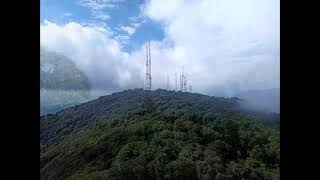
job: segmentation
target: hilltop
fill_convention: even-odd
[[[240,98],[232,98],[212,97],[194,93],[187,93],[162,90],[146,91],[139,89],[128,90],[101,97],[94,100],[71,107],[53,114],[41,116],[40,125],[40,149],[41,153],[40,168],[41,179],[163,179],[251,179],[279,179],[280,150],[279,143],[279,114],[252,113],[248,111],[242,111],[239,107]]]

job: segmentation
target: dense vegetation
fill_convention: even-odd
[[[40,55],[40,86],[41,106],[40,108],[41,114],[45,114],[55,112],[71,106],[85,101],[89,99],[90,84],[88,78],[82,71],[78,69],[75,63],[69,58],[61,54],[54,52],[41,48]]]
[[[280,156],[279,137],[279,118],[277,114],[270,115],[261,113],[242,112],[237,105],[240,99],[234,98],[229,99],[205,96],[200,94],[176,92],[161,90],[152,91],[134,90],[127,90],[72,107],[60,112],[41,117],[40,175],[42,179],[66,179],[71,180],[94,179],[202,179],[279,179]]]

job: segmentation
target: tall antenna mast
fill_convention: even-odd
[[[167,78],[166,89],[169,90],[170,88],[170,82],[168,72],[167,74]]]
[[[188,85],[189,83],[189,92],[192,93],[192,88],[190,80],[189,79]]]
[[[146,59],[147,57],[146,64],[146,80],[145,89],[147,90],[151,90],[151,78],[152,80],[151,75],[151,60],[150,45],[150,41],[148,41],[148,43],[146,47]]]
[[[180,89],[183,93],[184,91],[184,83],[185,79],[184,74],[184,67],[182,67],[182,71],[180,83]]]
[[[177,73],[175,71],[175,91],[177,91]]]
[[[179,80],[180,87],[180,91],[182,91],[182,77],[181,73],[179,78],[180,82]]]
[[[186,74],[184,84],[184,91],[187,92],[188,90],[188,85],[187,82],[188,84],[187,79],[187,72]]]
[[[150,44],[150,40],[148,41],[149,49],[149,85],[151,91],[152,84],[151,69],[151,59]]]
[[[149,55],[148,50],[148,45],[146,45],[146,78],[145,85],[145,89],[148,90],[148,84],[147,86],[148,82],[148,78],[149,74],[148,74],[149,60],[148,53]]]

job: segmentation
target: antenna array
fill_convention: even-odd
[[[145,82],[143,82],[143,78],[141,83],[145,90],[151,90],[152,85],[151,68],[151,59],[150,46],[150,42],[149,40],[146,46],[146,69],[145,78],[146,78]],[[180,75],[180,87],[179,91],[184,92],[192,92],[192,87],[190,83],[190,81],[188,86],[188,81],[187,72],[185,75],[184,71],[184,67],[182,67],[182,72]],[[169,90],[170,88],[170,81],[168,73],[167,74],[166,89]],[[175,71],[175,91],[178,91],[177,77],[177,73]]]

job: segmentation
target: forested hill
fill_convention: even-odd
[[[40,125],[40,148],[41,152],[40,169],[41,179],[157,179],[279,179],[280,150],[279,145],[279,114],[270,114],[245,112],[241,111],[238,106],[239,98],[223,98],[213,97],[192,93],[186,93],[162,90],[150,91],[137,89],[123,91],[106,96],[66,109],[55,114],[41,116]]]

